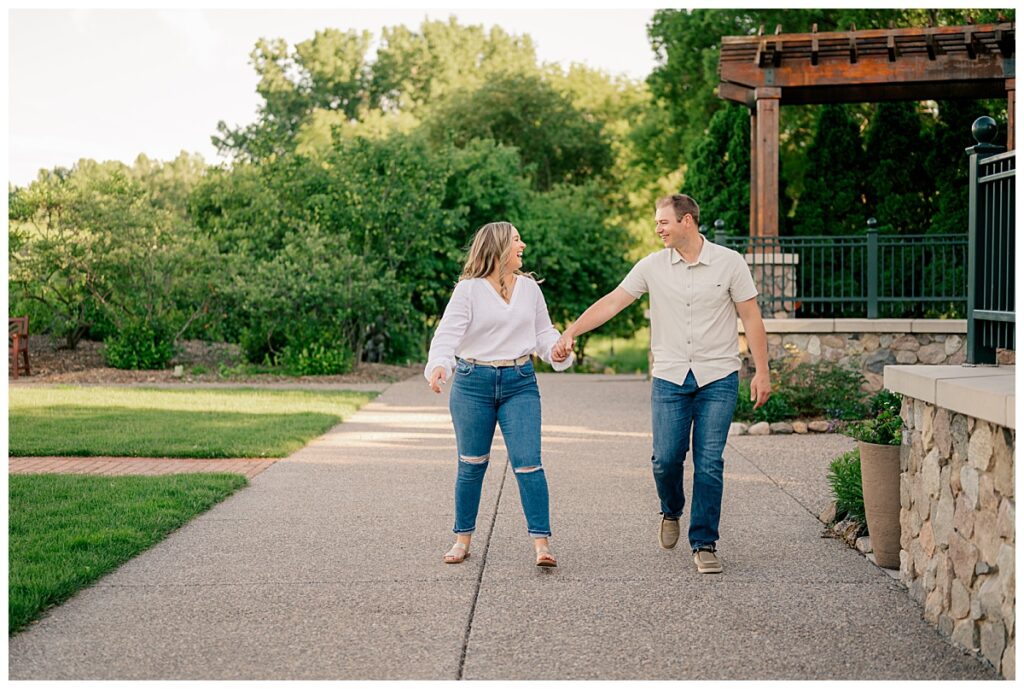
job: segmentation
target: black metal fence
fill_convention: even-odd
[[[990,143],[995,138],[995,122],[984,116],[975,122],[972,131],[978,144],[966,150],[970,157],[969,170],[969,194],[968,325],[966,358],[968,363],[996,363],[998,348],[1015,350],[1015,313],[1014,292],[1015,270],[1015,151],[1003,152],[1003,148]]]
[[[961,318],[965,317],[967,302],[967,265],[968,239],[966,235],[898,235],[869,221],[869,229],[862,235],[781,237],[722,236],[720,224],[716,222],[719,232],[712,230],[707,234],[712,240],[736,250],[745,256],[754,278],[763,315],[803,318]]]

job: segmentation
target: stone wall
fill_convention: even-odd
[[[966,359],[966,338],[962,334],[950,333],[865,332],[794,332],[788,333],[772,332],[769,325],[768,340],[769,360],[779,360],[793,358],[801,362],[817,362],[822,360],[859,368],[866,378],[865,389],[874,393],[882,388],[884,366],[891,364],[962,364]],[[750,356],[745,335],[740,334],[740,349],[744,367],[740,377],[749,377],[753,370],[753,362]]]
[[[901,579],[914,599],[924,606],[924,616],[957,645],[980,653],[1007,678],[1014,678],[1015,542],[1014,463],[1015,431],[905,396],[902,413],[905,429],[901,460]]]

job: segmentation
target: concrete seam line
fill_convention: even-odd
[[[742,458],[747,461],[772,482],[779,490],[792,499],[806,511],[817,520],[819,516],[814,513],[812,509],[805,505],[795,496],[782,487],[777,480],[765,471],[752,459],[746,455],[732,444],[727,441],[727,446],[734,452]]]
[[[509,463],[507,459],[502,469],[502,476],[490,525],[487,534],[487,543],[483,550],[479,572],[464,635],[456,678],[460,682],[463,678],[464,669],[475,611],[482,583],[482,579],[486,566],[487,556],[492,538],[504,485],[508,472]]]

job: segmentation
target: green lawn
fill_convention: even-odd
[[[376,393],[344,391],[323,392],[245,388],[232,389],[166,390],[135,388],[65,387],[53,388],[10,388],[9,393],[10,456],[128,456],[213,458],[224,457],[282,457],[294,452],[375,397]]]
[[[585,353],[588,359],[593,358],[596,370],[601,371],[609,367],[614,369],[616,373],[646,373],[648,369],[648,354],[650,346],[649,328],[642,328],[629,338],[615,338],[604,336],[594,336],[587,342]]]
[[[61,602],[129,559],[163,539],[168,534],[248,483],[243,475],[222,473],[114,477],[50,474],[9,476],[9,635],[36,619],[47,608]]]

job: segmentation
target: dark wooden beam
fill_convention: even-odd
[[[758,129],[757,111],[756,106],[751,109],[750,119],[750,209],[748,231],[749,236],[756,236],[759,219],[758,204],[758,179],[757,175],[758,167]]]
[[[907,100],[914,101],[924,100],[997,99],[1006,97],[1004,80],[1000,79],[982,81],[971,80],[933,84],[916,82],[912,83],[897,83],[862,85],[841,85],[789,87],[783,89],[781,101],[782,105],[796,105],[893,101]]]
[[[764,61],[764,57],[766,50],[766,41],[762,40],[758,45],[757,50],[754,57],[754,62],[755,66],[759,68],[763,67]]]
[[[1015,122],[1015,79],[1006,79],[1007,108],[1008,122],[1008,133],[1007,146],[1008,150],[1015,150],[1015,144],[1014,128]]]
[[[1014,31],[1006,31],[1002,29],[996,29],[994,32],[995,40],[1003,57],[1011,57],[1015,54],[1014,37]]]
[[[973,31],[969,29],[964,32],[964,47],[970,59],[976,59],[977,55]]]
[[[779,109],[780,105],[781,89],[769,87],[761,87],[756,90],[757,148],[757,157],[752,159],[752,163],[755,167],[756,185],[757,222],[751,233],[755,236],[778,236]]]
[[[856,31],[858,39],[883,39],[892,32],[898,39],[910,37],[920,37],[927,34],[938,36],[951,36],[962,35],[963,27],[953,26],[926,28],[921,27],[897,29],[888,28],[874,29],[864,29]],[[820,40],[839,40],[845,42],[850,32],[846,31],[782,34],[786,42],[810,40],[815,34]],[[756,35],[734,36],[723,36],[721,40],[723,45],[750,44],[755,45],[764,34],[764,26]],[[1001,30],[1005,33],[1014,31],[1014,22],[995,24],[974,25],[973,29],[981,34]]]
[[[754,89],[735,84],[728,82],[721,82],[718,87],[718,97],[733,102],[739,103],[751,108],[755,108],[755,100]]]
[[[861,85],[913,82],[934,82],[939,83],[951,81],[1000,79],[1007,78],[1002,59],[992,54],[978,55],[977,59],[970,60],[965,53],[946,53],[932,61],[920,53],[916,58],[903,52],[897,62],[889,62],[886,54],[882,53],[872,57],[862,56],[858,63],[851,64],[845,60],[823,59],[812,69],[803,61],[787,60],[772,71],[770,84],[765,70],[750,62],[719,62],[720,80],[750,87],[774,86],[778,87],[846,84]]]
[[[895,62],[899,54],[895,41],[895,37],[891,34],[887,36],[887,53],[889,62]]]
[[[925,39],[927,50],[929,60],[933,61],[937,59],[937,56],[946,54],[941,45],[936,40],[934,33],[925,33]]]

